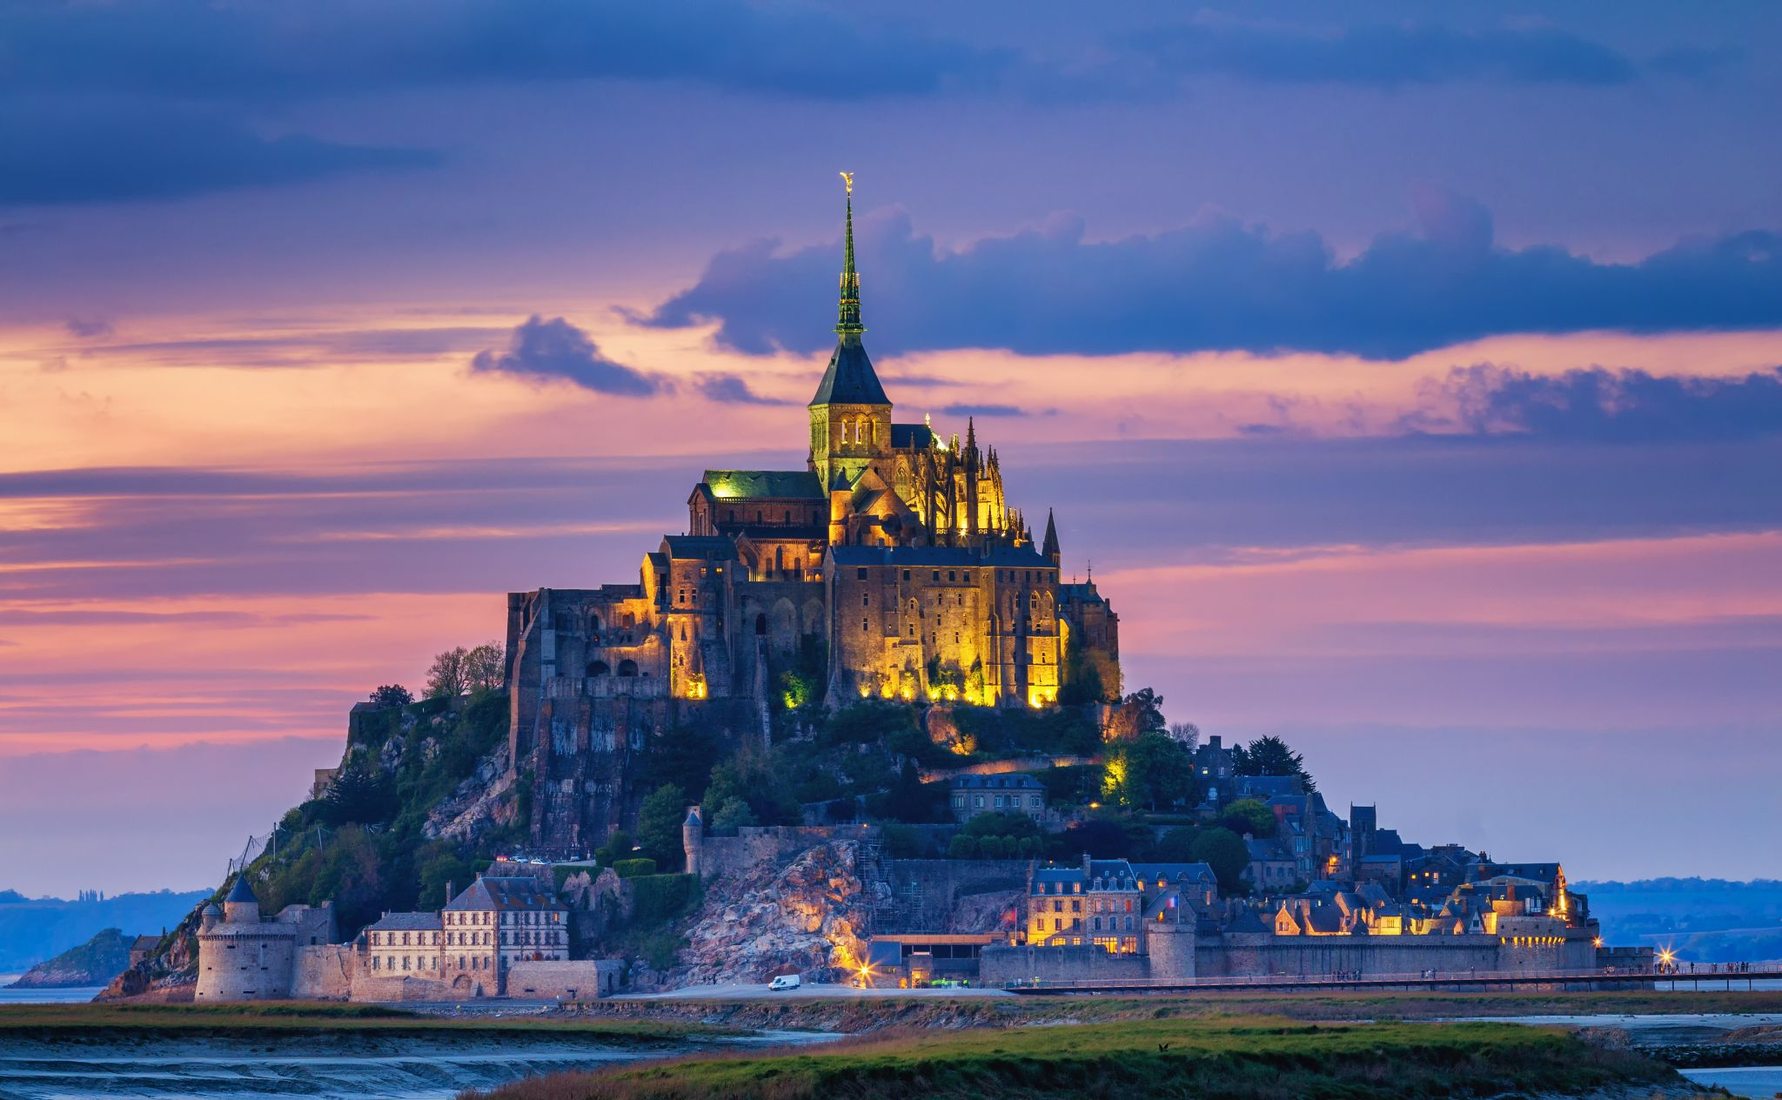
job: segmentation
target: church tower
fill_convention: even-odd
[[[809,405],[811,432],[809,467],[817,475],[823,492],[835,491],[839,475],[850,488],[866,467],[891,454],[891,406],[863,345],[858,273],[856,269],[851,205],[852,173],[842,173],[847,193],[844,260],[840,281],[836,346],[818,388]]]

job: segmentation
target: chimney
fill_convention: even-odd
[[[455,882],[448,880],[445,887],[445,899],[444,904],[449,905],[455,894]]]

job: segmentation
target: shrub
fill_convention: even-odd
[[[635,905],[633,918],[637,923],[648,924],[669,921],[680,915],[695,901],[698,891],[697,876],[682,874],[654,874],[630,877]]]
[[[629,858],[615,860],[611,866],[620,878],[634,878],[644,876],[654,876],[657,872],[657,865],[655,859],[645,858]]]
[[[947,859],[971,859],[978,858],[981,850],[979,839],[964,834],[954,835],[950,842],[947,851]]]

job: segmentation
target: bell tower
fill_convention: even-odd
[[[843,171],[846,199],[844,262],[840,280],[836,347],[809,407],[811,432],[809,463],[825,491],[835,490],[839,478],[851,487],[865,468],[891,452],[891,406],[863,345],[858,273],[856,269],[851,202],[853,174]]]

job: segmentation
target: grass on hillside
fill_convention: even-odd
[[[596,1072],[551,1075],[520,1081],[484,1095],[492,1100],[689,1100],[719,1096],[741,1100],[904,1100],[962,1100],[987,1096],[1016,1100],[1087,1097],[1206,1098],[1213,1100],[1297,1100],[1310,1096],[1356,1100],[1584,1093],[1613,1085],[1678,1084],[1679,1078],[1667,1067],[1627,1052],[1596,1049],[1561,1031],[1506,1024],[1307,1024],[1268,1018],[1226,1018],[1214,1020],[1156,1020],[1111,1024],[891,1034],[821,1048],[737,1056],[700,1056]]]
[[[176,1032],[222,1034],[274,1032],[375,1032],[397,1034],[500,1031],[558,1035],[633,1043],[666,1042],[734,1035],[736,1030],[676,1021],[646,1020],[593,1020],[559,1016],[451,1017],[422,1014],[388,1006],[315,1002],[271,1002],[204,1005],[126,1004],[60,1004],[0,1006],[0,1035],[118,1031]]]

